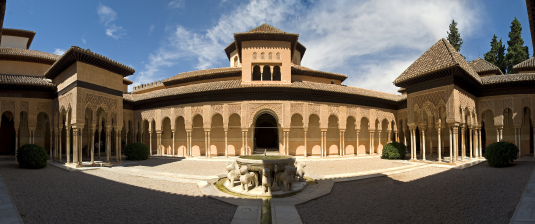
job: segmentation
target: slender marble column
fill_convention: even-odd
[[[455,158],[455,162],[458,162],[458,154],[459,150],[458,148],[459,142],[458,133],[459,135],[458,131],[458,127],[456,126],[455,126],[453,131],[454,135],[454,143],[455,151],[454,149]]]
[[[210,131],[207,131],[207,144],[208,142],[207,147],[208,153],[208,157],[211,158],[211,148],[210,135]]]
[[[83,161],[82,157],[83,155],[83,126],[79,128],[79,138],[78,142],[79,142],[78,152],[78,156],[79,158],[78,163],[81,165]]]
[[[305,129],[304,134],[304,157],[307,157],[307,132]]]
[[[149,148],[150,154],[148,155],[152,156],[153,155],[152,142],[152,131],[149,131]]]
[[[121,161],[121,131],[119,130],[117,130],[116,139],[116,160],[117,162]],[[161,134],[160,132],[160,136],[161,138]]]
[[[77,127],[73,127],[73,164],[77,165],[79,161],[78,152],[78,129]]]
[[[474,158],[473,155],[474,154],[473,151],[473,130],[471,127],[469,130],[469,145],[470,157],[471,159]]]
[[[175,136],[176,138],[175,134],[175,130],[172,130],[172,156],[175,156],[175,141],[176,139]]]
[[[442,143],[441,128],[438,124],[437,127],[437,132],[438,148],[438,162],[441,162],[442,160],[441,155],[442,151],[441,147],[442,149]]]
[[[247,153],[247,155],[250,155],[248,148],[248,131],[245,131],[245,149]]]
[[[163,154],[161,146],[162,146],[161,143],[161,133],[163,132],[159,131],[156,131],[157,137],[157,141],[156,145],[157,143],[156,149],[157,153],[156,151],[157,156],[162,156]]]
[[[102,127],[99,127],[98,132],[98,157],[100,160],[101,152],[101,139]]]
[[[342,134],[342,156],[345,156],[346,152],[345,154],[345,131],[343,131]]]
[[[95,164],[94,160],[94,135],[92,138],[90,137],[89,139],[88,148],[90,151],[91,161],[91,165]],[[93,135],[96,133],[92,130],[96,130],[93,128],[92,127],[89,131],[89,133],[92,133]]]
[[[70,135],[71,135],[70,131],[70,127],[66,127],[66,154],[67,158],[66,162],[67,164],[70,163]]]
[[[228,134],[227,136],[228,132],[227,130],[224,131],[225,137],[225,157],[229,158],[228,157]]]
[[[479,147],[479,153],[480,157],[483,157],[482,148],[483,148],[482,135],[481,129],[478,129],[478,134],[479,142],[478,140],[479,144],[478,143]]]
[[[422,141],[423,147],[422,156],[422,160],[424,161],[426,160],[425,156],[426,146],[426,140],[425,135],[426,129],[422,129],[421,134],[422,132]]]
[[[450,149],[450,163],[454,163],[453,153],[454,149],[453,143],[454,145],[453,136],[453,127],[449,127],[449,133]]]
[[[370,155],[373,155],[374,153],[374,132],[370,132]]]
[[[339,145],[340,148],[339,149],[339,155],[342,156],[342,131],[340,131],[339,134],[339,142],[340,140]]]
[[[59,135],[58,140],[59,138],[58,144],[59,142],[58,147],[58,149],[59,151],[57,155],[58,155],[58,158],[61,163],[62,159],[62,134],[63,128],[64,127],[60,128]]]
[[[355,151],[355,155],[359,156],[358,155],[359,141],[359,131],[357,128],[356,133],[356,142]]]
[[[111,127],[106,127],[106,153],[107,163],[110,163],[111,151]]]
[[[462,153],[461,157],[461,161],[465,161],[464,160],[466,153],[465,135],[465,131],[466,131],[465,125],[464,124],[461,128],[461,143],[462,145],[461,150]]]

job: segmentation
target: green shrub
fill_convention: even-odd
[[[148,147],[144,144],[140,143],[130,143],[124,149],[127,161],[128,160],[147,160],[149,156],[149,151]]]
[[[396,159],[404,159],[406,155],[406,147],[404,144],[397,142],[387,143],[383,148],[382,155],[382,157],[380,158],[385,159],[393,160]]]
[[[32,144],[26,144],[22,146],[17,150],[17,160],[19,164],[20,167],[25,168],[34,169],[38,169],[43,168],[47,166],[47,162],[48,156],[46,150],[42,147],[38,145]]]
[[[504,142],[496,142],[486,147],[484,156],[490,166],[497,167],[502,167],[509,166],[514,160],[518,158],[519,150],[517,146],[512,143]]]
[[[397,148],[395,148],[392,144],[388,144],[383,147],[381,159],[386,159],[393,160],[401,158]]]

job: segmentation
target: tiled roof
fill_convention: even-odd
[[[219,68],[200,70],[181,73],[163,81],[164,85],[173,85],[188,82],[200,80],[217,78],[241,76],[242,67],[225,67],[223,68]]]
[[[263,24],[246,32],[247,33],[287,33],[283,31],[270,25],[266,23]]]
[[[480,75],[492,73],[494,73],[498,75],[503,75],[503,74],[499,68],[493,64],[479,57],[479,58],[468,63],[471,65],[475,72],[476,72]]]
[[[133,84],[133,81],[129,80],[130,79],[123,78],[123,84],[127,84],[128,85]]]
[[[533,57],[513,66],[513,70],[515,73],[521,71],[531,71],[535,70],[535,57]]]
[[[436,43],[421,56],[402,73],[394,82],[394,84],[398,84],[414,78],[428,74],[445,69],[452,68],[458,66],[473,78],[479,82],[481,82],[480,77],[464,59],[453,47],[448,41],[443,38]]]
[[[307,67],[297,65],[293,64],[291,70],[291,74],[294,75],[303,75],[315,77],[320,77],[324,78],[333,79],[344,81],[348,76],[343,74],[327,72],[311,69]]]
[[[481,77],[482,83],[484,85],[494,84],[501,83],[521,82],[524,81],[534,81],[535,79],[535,73],[525,73],[521,74],[513,74],[505,75],[493,76]]]
[[[44,76],[48,78],[52,79],[69,66],[75,62],[78,61],[82,62],[105,69],[109,71],[123,76],[127,76],[132,75],[135,71],[134,69],[96,53],[92,52],[88,49],[83,49],[77,46],[73,46],[67,50],[45,73]]]
[[[49,53],[33,50],[14,48],[0,47],[0,60],[7,60],[22,61],[40,63],[50,64],[51,65],[55,63],[61,56]]]
[[[163,89],[140,94],[124,94],[130,100],[139,101],[168,96],[174,96],[195,93],[201,93],[211,91],[222,90],[262,88],[282,88],[298,89],[316,91],[323,91],[371,97],[385,100],[396,101],[403,100],[405,96],[398,95],[369,90],[355,87],[351,87],[331,84],[326,84],[306,81],[300,82],[294,82],[290,84],[275,84],[271,83],[263,84],[242,84],[240,80],[229,80],[225,81],[221,81],[202,83]]]
[[[36,32],[34,31],[24,30],[20,29],[4,28],[2,30],[2,35],[11,36],[24,37],[28,38],[27,46],[26,46],[28,50],[35,36]]]
[[[39,76],[17,75],[4,74],[0,74],[0,85],[7,85],[26,86],[30,86],[47,87],[54,88],[56,85],[49,80]]]

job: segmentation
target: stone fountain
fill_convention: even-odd
[[[272,155],[265,155],[255,155],[241,156],[235,161],[230,161],[227,165],[227,175],[228,181],[225,181],[224,185],[229,191],[250,196],[264,196],[283,195],[298,192],[304,189],[308,185],[304,178],[304,172],[305,162],[296,162],[292,156]]]

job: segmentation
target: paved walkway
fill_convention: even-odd
[[[23,222],[12,200],[8,189],[1,175],[0,176],[0,223],[5,224],[22,224]]]
[[[516,224],[525,223],[535,223],[535,169],[531,175],[530,179],[527,184],[525,188],[522,196],[511,220],[510,223]]]

